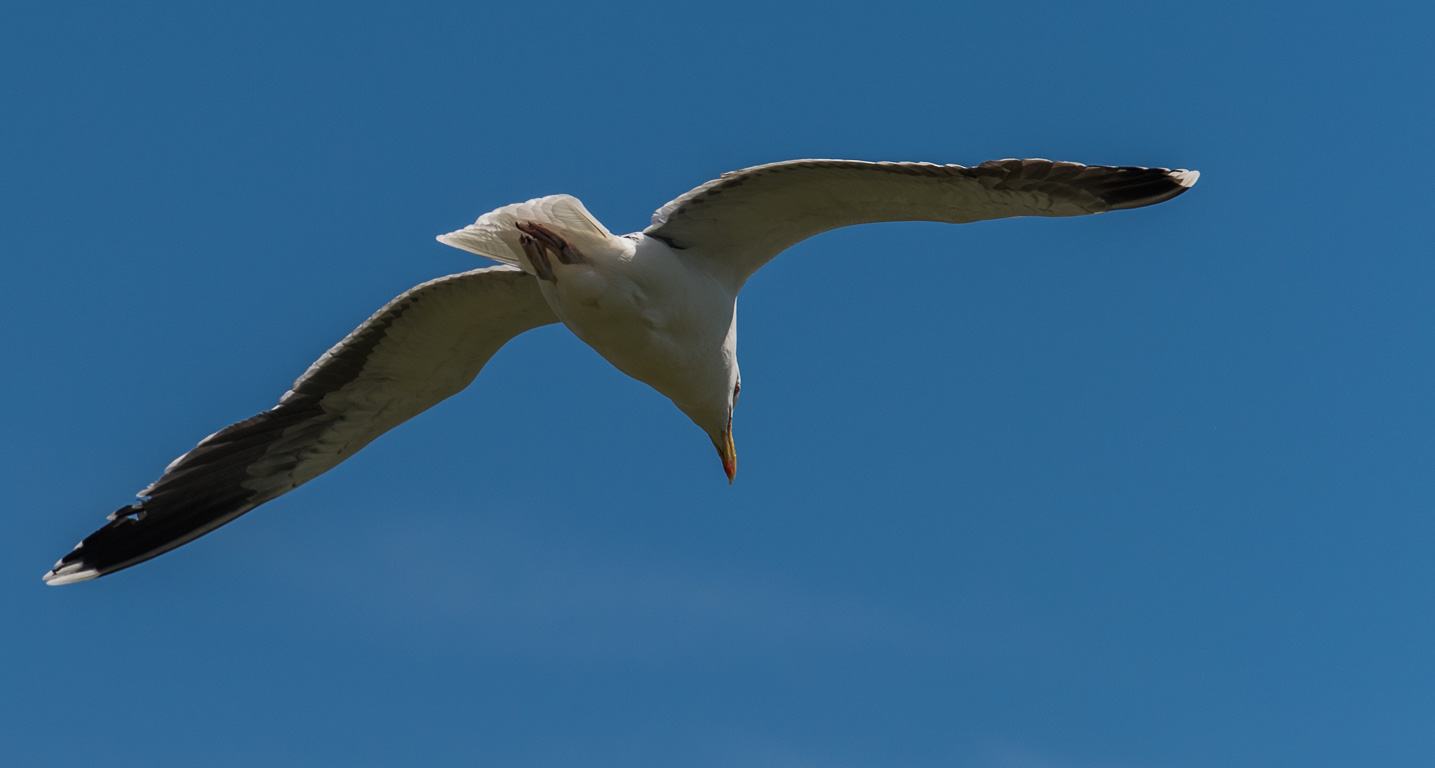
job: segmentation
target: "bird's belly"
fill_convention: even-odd
[[[668,324],[660,313],[622,305],[612,306],[613,302],[600,302],[566,306],[559,316],[572,332],[620,370],[632,377],[651,383],[667,372],[683,366],[681,350],[676,348],[666,330]]]
[[[719,351],[727,327],[706,329],[683,296],[653,295],[631,281],[610,279],[595,270],[565,270],[555,285],[545,283],[544,292],[556,314],[572,332],[625,374],[646,383],[670,398],[682,399],[701,369],[705,369]]]

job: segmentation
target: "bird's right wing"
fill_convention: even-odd
[[[557,321],[533,278],[517,268],[500,266],[448,276],[424,283],[395,298],[315,362],[272,409],[218,431],[169,465],[161,478],[139,494],[140,501],[111,513],[108,523],[85,539],[44,577],[49,584],[63,584],[98,577],[142,562],[190,541],[329,470],[380,435],[466,387],[495,352],[518,333]]]
[[[657,211],[645,233],[706,262],[708,269],[735,290],[765,263],[795,243],[831,229],[862,223],[901,221],[969,222],[1019,216],[1074,216],[1150,205],[1176,197],[1196,182],[1197,172],[1159,168],[1095,166],[1035,159],[1012,159],[986,162],[974,167],[920,163],[809,159],[771,163],[727,173],[676,198]]]

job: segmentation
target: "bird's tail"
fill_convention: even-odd
[[[480,216],[475,223],[456,231],[437,236],[439,242],[507,264],[527,269],[517,225],[520,221],[538,222],[553,231],[581,251],[596,252],[607,245],[615,237],[590,214],[578,199],[569,195],[552,195],[505,206]]]

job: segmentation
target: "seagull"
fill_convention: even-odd
[[[162,476],[55,564],[43,579],[52,586],[88,580],[132,566],[185,544],[326,472],[379,436],[465,388],[503,345],[527,330],[560,322],[620,370],[667,397],[712,440],[730,484],[737,470],[731,418],[742,387],[736,352],[736,296],[750,276],[782,251],[814,235],[848,225],[898,221],[970,222],[1021,216],[1074,216],[1147,206],[1175,198],[1196,183],[1199,172],[1161,168],[1098,166],[1038,159],[1005,159],[970,167],[924,163],[805,159],[759,165],[721,175],[660,207],[644,231],[616,237],[573,196],[556,194],[498,208],[438,240],[500,264],[423,282],[389,302],[310,366],[273,408],[214,433],[168,465]]]

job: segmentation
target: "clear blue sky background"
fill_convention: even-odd
[[[1435,765],[1435,452],[1430,9],[1417,3],[788,3],[96,4],[14,3],[0,14],[0,203],[6,525],[0,541],[0,750],[7,765],[391,767],[395,765],[1119,768]],[[577,195],[615,232],[638,230],[661,203],[726,170],[799,156],[974,163],[1011,156],[1200,169],[1195,191],[1158,208],[1081,219],[866,226],[827,234],[796,247],[757,276],[742,296],[738,483],[729,488],[708,440],[662,397],[622,376],[560,327],[529,333],[501,352],[472,389],[397,430],[327,476],[193,544],[121,575],[58,590],[41,585],[44,569],[204,434],[270,406],[311,360],[392,296],[420,281],[481,263],[432,239],[499,205],[559,191]]]

